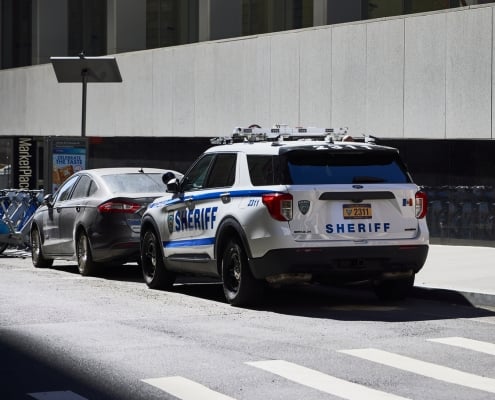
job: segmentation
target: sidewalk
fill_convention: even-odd
[[[416,276],[414,293],[420,296],[446,297],[451,296],[453,300],[461,297],[471,304],[479,306],[495,306],[495,247],[452,246],[448,245],[431,245],[427,260],[423,268]]]

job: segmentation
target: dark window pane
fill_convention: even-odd
[[[264,156],[262,155],[248,155],[247,159],[251,183],[255,186],[274,185],[279,183],[277,177],[279,176],[278,171],[278,157],[269,155]]]
[[[63,201],[68,199],[74,185],[79,177],[75,176],[68,179],[61,187],[58,192],[56,196],[56,201],[58,202]]]
[[[90,56],[98,56],[106,54],[107,38],[106,34],[107,6],[106,1],[96,0],[69,0],[68,5],[69,45],[68,51],[70,56],[74,56],[84,51],[85,55]]]
[[[147,48],[153,48],[171,46],[190,43],[198,41],[198,24],[199,18],[198,14],[199,10],[198,0],[147,0],[147,21],[146,32]]]
[[[229,187],[233,185],[235,179],[236,161],[237,157],[236,154],[219,154],[215,159],[213,165],[209,174],[208,181],[206,187],[211,188]]]
[[[287,184],[299,184],[303,185],[312,184],[368,184],[391,183],[405,183],[410,182],[410,178],[396,154],[392,153],[384,153],[358,154],[354,155],[344,154],[340,155],[323,152],[319,153],[304,151],[293,151],[286,154],[287,164],[287,173],[288,179]]]
[[[88,176],[84,175],[85,176],[81,176],[80,180],[78,181],[73,193],[71,197],[72,199],[83,198],[88,196],[89,188],[91,183],[91,179]]]
[[[214,154],[208,154],[199,159],[191,168],[186,174],[183,180],[182,185],[182,189],[184,192],[192,190],[196,190],[201,189],[204,187],[206,177],[211,163],[214,157]]]

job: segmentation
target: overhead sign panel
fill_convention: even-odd
[[[118,82],[122,82],[122,78],[115,58],[111,57],[50,57],[58,82],[63,83],[81,83],[83,74],[87,82],[92,83]]]

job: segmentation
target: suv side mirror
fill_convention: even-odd
[[[175,175],[175,174],[171,172],[167,172],[162,176],[162,180],[164,184],[165,184],[167,188],[167,192],[174,193],[178,193],[179,191],[179,180]]]

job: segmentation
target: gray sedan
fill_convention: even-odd
[[[169,171],[181,176],[177,171],[147,168],[103,168],[80,171],[68,178],[54,195],[46,195],[43,204],[35,213],[31,228],[32,262],[35,267],[50,267],[55,259],[77,260],[79,271],[82,275],[94,274],[99,264],[108,263],[121,263],[139,261],[140,233],[141,217],[148,204],[165,193],[166,187],[161,179]]]

